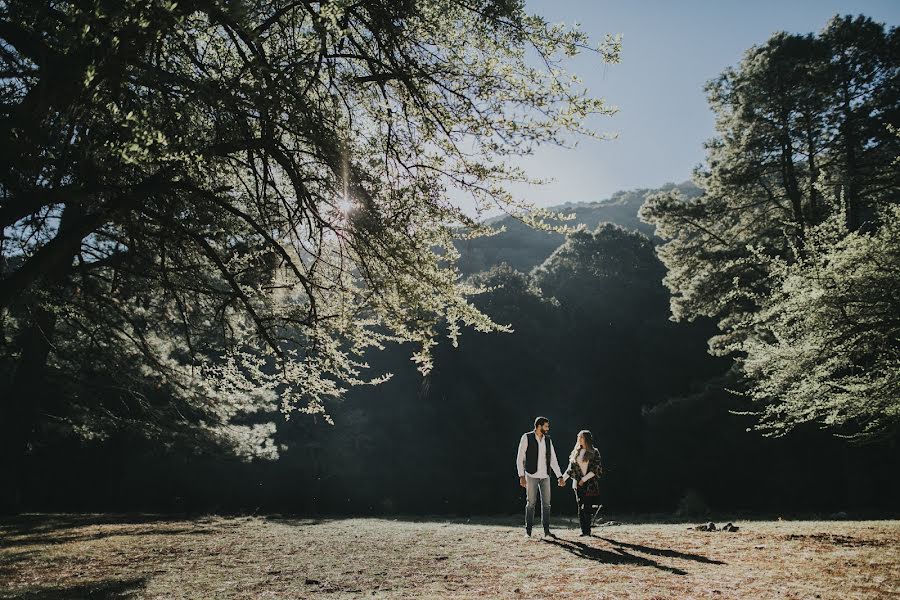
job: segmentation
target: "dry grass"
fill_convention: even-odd
[[[557,541],[526,541],[514,517],[463,522],[363,519],[321,520],[213,517],[189,520],[171,520],[147,517],[33,515],[0,523],[0,598],[50,599],[77,598],[519,598],[527,599],[577,597],[588,599],[779,598],[900,598],[900,521],[749,522],[736,533],[688,531],[687,524],[642,524],[597,528],[593,538],[578,538],[575,529],[559,527]]]

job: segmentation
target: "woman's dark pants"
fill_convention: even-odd
[[[591,522],[593,515],[593,507],[599,504],[598,496],[576,495],[577,500],[579,520],[582,533],[589,536],[591,532]]]

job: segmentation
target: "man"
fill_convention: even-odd
[[[551,493],[550,472],[555,473],[559,487],[565,486],[552,442],[549,435],[549,420],[544,417],[536,417],[534,424],[534,430],[522,435],[519,445],[516,462],[520,486],[526,489],[526,536],[531,537],[537,495],[540,493],[542,508],[542,523],[545,537],[552,537],[550,530],[550,501]]]

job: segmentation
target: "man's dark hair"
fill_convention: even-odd
[[[549,422],[549,419],[545,417],[541,416],[540,416],[535,419],[534,424],[535,429],[541,426],[545,423]]]

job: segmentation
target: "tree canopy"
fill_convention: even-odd
[[[707,144],[708,159],[695,178],[705,194],[688,202],[677,194],[659,194],[644,205],[642,215],[665,241],[658,253],[668,269],[665,281],[672,293],[671,306],[674,319],[718,318],[720,334],[709,340],[712,353],[734,356],[743,367],[753,398],[778,407],[762,410],[760,427],[773,434],[785,433],[801,422],[817,422],[847,434],[869,437],[897,424],[897,383],[881,379],[881,370],[895,361],[900,343],[890,310],[897,310],[878,286],[896,270],[895,207],[900,199],[900,175],[894,163],[900,149],[894,130],[900,114],[900,34],[865,17],[834,17],[818,35],[775,34],[765,43],[749,50],[737,68],[727,70],[706,86],[719,134]],[[852,348],[833,345],[835,332],[853,333],[846,341]],[[856,376],[873,377],[872,387],[849,385]],[[790,365],[790,352],[807,353],[807,358]],[[859,309],[869,316],[859,321]]]
[[[443,325],[454,340],[464,324],[486,332],[504,330],[471,305],[467,296],[476,290],[457,278],[453,237],[489,232],[452,199],[451,189],[470,197],[479,211],[496,205],[535,225],[552,214],[532,210],[505,191],[504,183],[526,177],[506,161],[542,143],[565,144],[570,133],[592,134],[581,123],[590,115],[612,112],[561,68],[564,60],[586,50],[609,62],[618,59],[618,41],[610,37],[592,49],[583,33],[525,13],[523,2],[502,0],[316,2],[95,0],[91,2],[5,2],[0,9],[0,152],[7,167],[0,175],[0,215],[3,221],[0,356],[12,391],[4,401],[2,420],[11,428],[6,455],[22,447],[44,397],[25,400],[30,383],[45,378],[84,384],[67,404],[115,418],[124,414],[180,415],[211,425],[233,422],[241,414],[281,409],[322,412],[322,399],[339,395],[346,386],[384,379],[365,373],[364,351],[398,340],[416,344],[415,359],[424,373],[431,368],[430,350]],[[112,404],[96,406],[99,388],[118,397]]]

